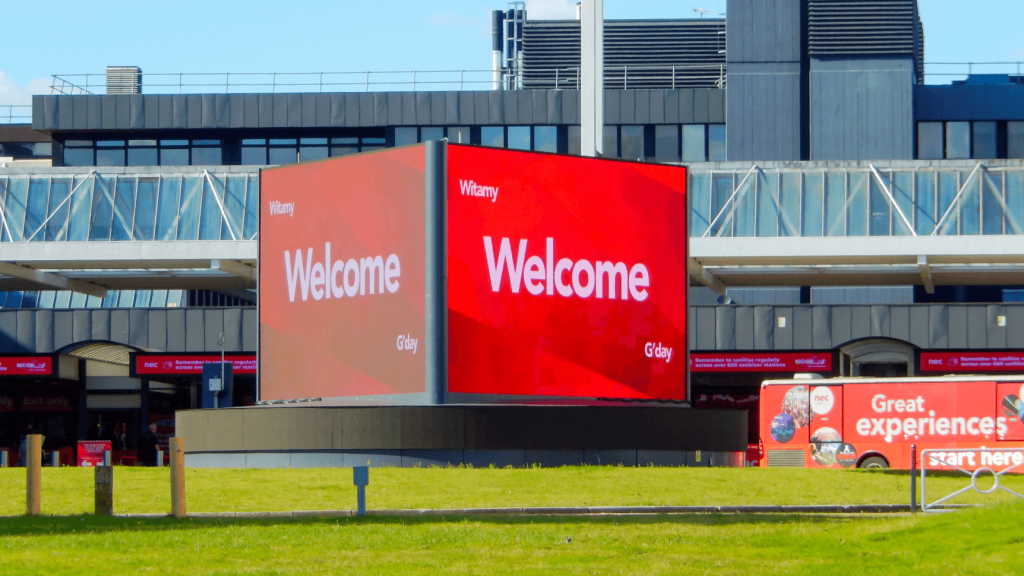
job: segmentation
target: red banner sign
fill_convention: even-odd
[[[802,352],[798,353],[725,353],[721,354],[707,353],[691,353],[690,358],[690,366],[692,372],[827,372],[832,370],[832,354],[828,352]]]
[[[34,395],[27,395],[22,398],[21,407],[21,411],[26,412],[64,412],[72,410],[70,398],[66,396],[58,396],[50,397]]]
[[[79,441],[77,450],[78,462],[78,466],[83,467],[90,467],[102,465],[104,452],[111,450],[111,441],[107,440],[105,441]]]
[[[53,373],[53,363],[51,357],[39,357],[20,356],[16,357],[0,357],[0,376],[50,375]]]
[[[997,371],[1018,372],[1024,370],[1024,352],[921,352],[920,369],[924,372],[965,373],[984,371]]]
[[[210,363],[220,363],[220,355],[140,355],[136,356],[135,372],[139,375],[201,375],[203,365]],[[232,365],[235,374],[256,374],[257,363],[255,355],[226,355],[224,360]]]

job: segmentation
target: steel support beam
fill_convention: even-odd
[[[920,254],[917,261],[921,279],[927,293],[930,294],[934,294],[935,290],[935,286],[931,268],[928,261],[928,257]]]
[[[257,271],[253,267],[238,261],[230,260],[212,260],[210,267],[217,270],[234,275],[252,282],[257,282]]]
[[[58,290],[68,290],[102,298],[106,297],[107,289],[98,285],[78,280],[69,279],[57,274],[37,270],[28,267],[6,262],[0,262],[0,274],[33,282]]]
[[[721,295],[726,294],[726,285],[694,259],[688,258],[688,270],[690,275],[702,284],[706,286]]]

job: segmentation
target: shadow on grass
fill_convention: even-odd
[[[682,514],[674,515],[598,516],[591,515],[553,516],[452,515],[415,517],[401,516],[379,516],[331,518],[327,517],[280,518],[188,518],[180,520],[171,518],[125,518],[96,516],[92,515],[0,518],[0,538],[14,536],[47,536],[178,530],[199,530],[229,527],[265,527],[333,524],[352,525],[410,526],[470,522],[510,525],[550,524],[631,525],[663,523],[709,526],[783,524],[814,524],[863,519],[869,516],[842,516],[819,514]]]

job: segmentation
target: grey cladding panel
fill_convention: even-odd
[[[91,326],[92,332],[92,339],[97,340],[111,340],[111,335],[110,325],[111,319],[111,310],[96,310],[92,312]]]
[[[101,111],[100,124],[101,128],[109,130],[117,128],[116,121],[116,98],[101,98]]]
[[[258,104],[259,108],[258,115],[258,127],[263,128],[269,128],[274,126],[274,94],[258,94]]]
[[[230,127],[231,119],[231,100],[229,95],[223,94],[218,94],[213,96],[214,102],[214,119],[215,127],[220,128],[226,128]]]
[[[714,307],[700,307],[696,309],[697,314],[697,324],[696,345],[698,350],[714,350],[716,347],[716,313]]]
[[[488,112],[489,116],[486,123],[490,125],[499,125],[505,123],[504,93],[499,91],[492,91],[487,93],[489,101],[488,104]]]
[[[718,124],[726,122],[725,107],[725,90],[712,89],[708,91],[708,119],[709,123]]]
[[[774,349],[779,350],[788,350],[793,349],[793,333],[794,329],[793,316],[793,308],[783,307],[777,307],[773,318],[774,334]],[[784,322],[779,321],[784,318]]]
[[[950,348],[949,335],[949,317],[947,305],[932,305],[927,308],[929,308],[929,319],[928,323],[929,331],[929,335],[928,348]]]
[[[39,310],[35,312],[35,320],[36,336],[33,348],[36,353],[49,353],[55,351],[54,332],[54,310]]]
[[[905,306],[891,306],[889,316],[890,328],[889,337],[907,342],[910,342],[910,324],[909,326],[910,319],[909,308]]]
[[[272,125],[274,127],[286,127],[288,124],[289,111],[288,110],[288,95],[284,94],[273,94],[272,97],[273,104]]]
[[[203,128],[202,117],[202,95],[190,95],[186,97],[187,101],[187,110],[186,127],[192,129]]]
[[[233,94],[228,96],[229,100],[229,128],[241,128],[246,127],[245,120],[245,111],[246,95],[238,94]]]
[[[546,118],[545,123],[555,125],[562,123],[562,101],[563,95],[562,91],[545,91],[534,98],[542,98],[545,114],[539,118]]]
[[[216,105],[214,99],[214,95],[210,94],[200,96],[201,110],[201,128],[211,128],[216,127]]]
[[[534,104],[532,91],[521,90],[516,92],[516,109],[518,116],[517,123],[523,125],[529,125],[534,124]]]
[[[987,343],[988,329],[986,325],[987,317],[987,312],[985,307],[979,306],[966,306],[967,318],[967,348],[982,349],[987,347]]]
[[[302,127],[302,95],[298,94],[286,94],[287,108],[286,126],[290,128]]]
[[[151,348],[149,341],[149,311],[142,309],[130,309],[129,326],[129,345],[146,348]]]
[[[231,308],[224,310],[223,317],[223,329],[225,336],[225,349],[231,351],[242,351],[242,308]]]
[[[316,109],[314,126],[320,127],[333,126],[331,110],[332,106],[331,94],[315,94],[315,105]]]
[[[150,310],[148,322],[149,343],[148,348],[160,351],[167,351],[167,316],[168,312],[165,310]]]
[[[73,312],[72,341],[80,342],[92,339],[92,313],[88,310],[76,310]]]
[[[833,348],[832,331],[832,308],[823,306],[817,306],[812,308],[812,344],[811,348],[820,350]]]
[[[346,103],[344,94],[330,94],[330,126],[335,127],[345,126],[345,105]]]
[[[679,122],[682,124],[690,124],[694,123],[694,89],[683,89],[678,91],[679,103]]]
[[[623,90],[619,92],[619,124],[634,124],[638,122],[636,119],[636,99],[637,91],[631,90]]]
[[[402,125],[417,125],[417,94],[407,92],[401,94],[401,103]]]
[[[1006,309],[1007,332],[1006,343],[1007,348],[1018,349],[1024,348],[1024,306],[1011,306]]]
[[[813,328],[813,309],[810,307],[796,307],[792,309],[793,311],[793,348],[802,350],[814,348]]]
[[[204,346],[206,351],[211,352],[220,350],[220,335],[224,330],[224,310],[206,309],[204,312],[203,324],[204,328]]]
[[[986,310],[986,316],[987,334],[986,347],[992,349],[1003,349],[1007,347],[1007,330],[1006,326],[999,326],[998,318],[1002,316],[1005,321],[1006,315],[1006,307],[998,305],[989,305]]]
[[[460,111],[459,107],[460,103],[460,96],[458,92],[447,92],[444,94],[445,110],[445,124],[449,126],[457,126],[463,124],[460,118]]]
[[[605,123],[611,125],[620,124],[620,111],[621,91],[617,90],[605,90],[604,112],[605,114]]]
[[[851,307],[851,335],[852,339],[859,339],[871,336],[871,311],[870,307],[864,306]]]
[[[728,15],[726,26],[729,40],[727,44],[727,62],[788,62],[799,61],[801,57],[801,0],[728,0],[726,11]]]
[[[662,124],[666,123],[665,116],[665,102],[666,90],[661,89],[650,90],[650,115],[649,122],[655,124]]]
[[[253,308],[247,308],[242,310],[242,351],[256,351],[258,346],[258,319],[256,310]]]
[[[968,333],[967,308],[963,306],[954,306],[948,307],[948,346],[951,348],[964,348],[968,347],[968,342],[967,337]]]
[[[430,125],[430,93],[415,93],[416,109],[415,116],[416,120],[415,123],[419,125]]]
[[[499,93],[502,99],[503,105],[505,123],[511,125],[519,124],[518,105],[518,98],[515,92],[507,91]]]
[[[716,316],[715,331],[715,336],[716,340],[715,345],[715,350],[733,350],[737,349],[736,342],[736,307],[728,306],[715,307]]]
[[[852,340],[852,311],[850,307],[832,307],[831,311],[832,347],[838,347],[843,345]]]
[[[664,104],[664,118],[663,122],[667,124],[676,124],[680,123],[680,114],[679,110],[680,92],[679,90],[670,90],[665,91]]]
[[[129,122],[128,128],[135,129],[144,129],[146,120],[145,109],[145,103],[146,99],[144,95],[137,94],[127,96],[128,100]]]
[[[775,334],[775,316],[773,307],[754,307],[754,349],[761,350],[770,350],[775,349],[775,344],[774,340]]]
[[[167,351],[186,351],[186,310],[167,310]]]
[[[17,311],[0,311],[0,353],[14,353],[19,351],[17,345]]]
[[[737,307],[736,315],[735,341],[737,350],[750,350],[754,348],[754,308],[750,307]]]
[[[318,94],[302,94],[301,111],[301,125],[304,127],[317,127],[317,106]]]
[[[578,124],[581,122],[579,117],[580,95],[578,90],[564,90],[560,92],[562,96],[562,124],[571,125]]]
[[[472,125],[477,124],[475,110],[477,98],[475,94],[470,92],[458,92],[459,104],[459,119],[461,124],[466,125]]]
[[[870,308],[871,314],[871,336],[876,337],[890,337],[890,311],[888,306],[873,306]]]
[[[98,130],[104,128],[102,121],[103,114],[102,101],[100,96],[91,95],[85,96],[87,109],[86,120],[86,128],[92,130]]]
[[[445,92],[432,92],[430,95],[430,124],[438,126],[444,126],[446,118],[445,109],[446,105]]]
[[[490,122],[491,93],[487,92],[477,92],[471,94],[474,101],[474,123],[478,125],[483,125]]]
[[[130,317],[129,310],[119,309],[111,310],[110,317],[110,340],[116,342],[123,344],[130,344]]]
[[[375,93],[373,96],[373,126],[384,126],[388,125],[388,94],[384,93]]]
[[[159,128],[159,116],[160,100],[158,96],[154,95],[147,95],[142,97],[143,99],[144,117],[143,126],[148,129]]]
[[[247,94],[242,96],[244,108],[244,127],[249,128],[255,128],[260,126],[260,114],[261,108],[259,95]]]
[[[205,336],[204,311],[201,309],[189,309],[185,311],[185,351],[194,352],[200,352],[205,350]]]
[[[56,311],[54,314],[54,350],[58,350],[74,342],[74,311]]]
[[[801,139],[800,76],[796,72],[798,65],[793,65],[793,70],[776,73],[760,73],[746,74],[730,71],[726,111],[728,118],[726,123],[728,155],[729,160],[751,161],[764,160],[799,160],[801,153]]]
[[[347,93],[343,95],[344,99],[344,125],[352,127],[360,126],[360,117],[361,111],[359,98],[360,94]]]
[[[909,308],[909,335],[908,342],[921,348],[928,348],[930,345],[929,330],[929,307],[925,306],[914,306]]]
[[[388,124],[395,126],[399,126],[403,125],[402,112],[403,114],[402,97],[402,93],[389,93],[387,96],[387,118]]]
[[[709,114],[709,90],[705,89],[694,89],[693,110],[693,122],[698,124],[703,123],[708,123],[710,119]]]
[[[687,316],[688,350],[695,350],[696,348],[697,320],[696,309],[691,307]],[[0,311],[0,320],[4,314]]]

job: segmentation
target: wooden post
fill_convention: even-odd
[[[30,516],[39,516],[41,511],[41,478],[42,456],[42,435],[30,433],[27,437],[26,473],[27,475],[26,514]]]
[[[95,515],[113,516],[113,466],[95,466]]]
[[[186,515],[186,501],[184,467],[184,439],[180,437],[172,437],[170,440],[170,468],[171,486],[172,516],[176,518],[184,518]]]

